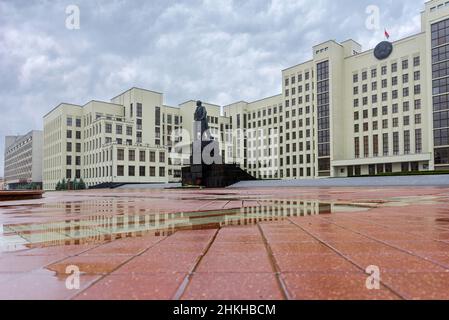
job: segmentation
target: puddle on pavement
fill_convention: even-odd
[[[63,214],[67,215],[65,220],[41,223],[28,223],[0,224],[0,251],[16,251],[36,247],[66,245],[75,245],[108,241],[121,238],[132,237],[137,237],[145,235],[168,236],[179,230],[188,230],[218,228],[226,226],[254,225],[259,222],[268,222],[281,221],[287,218],[328,214],[340,212],[349,212],[370,210],[370,206],[364,206],[337,204],[313,201],[303,201],[285,200],[267,201],[253,200],[261,205],[240,208],[194,212],[168,213],[156,213],[150,209],[144,209],[134,202],[116,201],[97,201],[94,214],[77,217],[81,212],[93,212],[92,207],[87,211],[84,204],[78,202],[58,204],[59,215]],[[25,209],[19,208],[21,214],[29,214],[36,210],[35,214],[56,217],[51,212],[45,211],[44,207],[38,209],[32,208]],[[18,212],[16,207],[13,211]]]

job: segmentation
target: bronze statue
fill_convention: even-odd
[[[201,123],[201,135],[202,137],[205,131],[209,130],[209,129],[207,117],[207,111],[205,107],[203,106],[201,101],[197,101],[196,105],[197,105],[194,116],[194,120]]]

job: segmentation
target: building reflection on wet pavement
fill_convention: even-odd
[[[204,190],[102,190],[46,194],[44,199],[0,203],[0,299],[449,299],[449,228],[448,189],[427,187],[419,189],[404,188],[279,188]],[[76,266],[81,270],[79,290],[66,289],[67,266]],[[368,290],[366,284],[368,266],[379,266],[381,283],[379,290]]]

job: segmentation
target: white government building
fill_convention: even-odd
[[[42,161],[43,157],[42,153],[43,143],[43,132],[35,130],[24,135],[12,136],[5,136],[4,173],[4,179],[3,184],[7,186],[10,189],[16,189],[29,184],[33,183],[42,188]],[[3,185],[0,189],[3,189]]]
[[[282,94],[249,103],[243,101],[222,107],[205,103],[213,136],[219,141],[223,159],[228,163],[237,163],[256,178],[293,179],[309,179],[323,177],[343,177],[407,171],[449,170],[449,1],[433,0],[425,3],[420,33],[391,43],[383,42],[373,50],[364,51],[356,41],[350,40],[339,43],[331,40],[314,46],[312,59],[282,71]],[[83,106],[62,103],[44,117],[44,163],[43,175],[44,189],[54,189],[60,179],[83,178],[89,187],[105,183],[151,183],[179,181],[182,164],[188,164],[189,146],[188,133],[192,132],[195,101],[188,101],[177,107],[164,106],[162,93],[137,88],[133,88],[106,102],[92,101]],[[182,138],[171,135],[174,130],[185,129]]]

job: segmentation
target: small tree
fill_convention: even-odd
[[[67,183],[65,178],[64,177],[61,183],[61,190],[67,190]]]
[[[79,191],[80,190],[84,190],[86,189],[86,185],[82,178],[81,178],[78,184]]]
[[[78,190],[79,188],[79,184],[77,179],[75,178],[73,182],[73,190]]]
[[[55,187],[56,191],[60,191],[61,189],[61,183],[59,180],[57,184],[56,185],[56,189]]]

